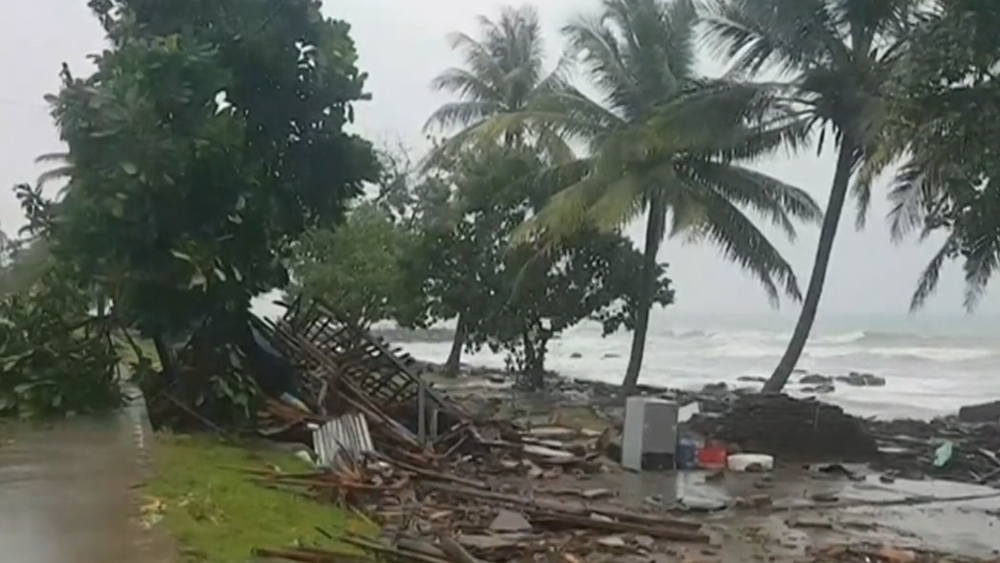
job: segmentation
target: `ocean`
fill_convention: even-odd
[[[823,315],[822,311],[797,368],[829,376],[844,375],[852,371],[873,373],[886,379],[885,387],[853,387],[837,382],[835,391],[821,397],[861,416],[930,418],[955,412],[961,405],[1000,399],[1000,322],[991,317],[873,316]],[[738,316],[676,315],[668,310],[656,310],[652,318],[640,382],[652,385],[689,389],[722,381],[739,386],[753,385],[736,380],[741,376],[768,376],[781,357],[796,319],[787,315]],[[631,334],[622,332],[603,339],[598,325],[585,323],[563,333],[550,347],[546,367],[570,377],[619,383],[627,365]],[[451,342],[439,337],[432,341],[410,341],[397,343],[416,358],[441,363],[447,358]],[[462,357],[465,364],[502,368],[505,356],[484,351]],[[796,382],[803,374],[793,374],[788,391],[799,394]]]

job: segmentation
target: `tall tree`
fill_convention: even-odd
[[[476,131],[491,120],[523,110],[544,88],[548,81],[559,75],[559,67],[547,78],[544,72],[544,47],[537,12],[531,5],[518,8],[504,7],[496,20],[483,16],[478,17],[479,33],[476,37],[461,32],[452,34],[450,38],[451,48],[461,54],[464,65],[446,70],[434,79],[432,88],[457,96],[457,100],[443,104],[428,119],[425,129],[440,128],[451,133],[432,153],[427,164],[439,167],[476,140]],[[505,130],[504,144],[508,146],[527,141],[530,135],[552,159],[566,159],[571,152],[560,137],[541,131],[528,131],[520,127],[512,127]],[[457,373],[467,328],[459,315],[452,348],[446,363],[446,372]]]
[[[827,134],[837,149],[837,162],[808,288],[798,320],[786,351],[763,389],[769,392],[779,392],[787,382],[803,351],[816,316],[842,211],[854,178],[853,189],[858,205],[858,227],[863,226],[871,190],[871,175],[855,175],[856,169],[875,153],[883,135],[887,86],[906,50],[909,29],[924,2],[920,0],[720,0],[706,19],[710,39],[732,63],[732,73],[737,77],[752,78],[764,71],[777,71],[787,78],[783,85],[812,132],[818,136],[818,150],[822,151]]]
[[[710,242],[720,247],[724,255],[757,277],[774,303],[782,290],[796,300],[800,292],[792,269],[745,212],[760,214],[794,238],[793,219],[818,220],[820,209],[805,192],[733,162],[765,155],[786,143],[796,144],[803,125],[774,100],[767,89],[699,77],[694,68],[696,10],[691,0],[603,0],[601,12],[568,25],[563,29],[592,87],[602,95],[594,100],[565,80],[556,80],[518,117],[525,122],[586,144],[590,155],[551,167],[540,180],[560,188],[545,208],[525,225],[522,237],[543,236],[552,244],[586,227],[617,231],[644,214],[647,220],[642,268],[632,274],[642,281],[629,364],[622,386],[628,394],[635,390],[642,365],[661,242],[668,233]],[[485,133],[498,135],[515,120],[507,120]]]
[[[107,33],[109,47],[96,57],[94,74],[80,79],[64,68],[62,90],[50,99],[61,136],[68,146],[69,179],[54,222],[47,224],[53,256],[73,266],[84,284],[97,282],[123,322],[155,337],[162,360],[168,357],[163,336],[185,333],[204,318],[223,319],[236,333],[228,341],[249,338],[246,320],[251,297],[288,282],[284,262],[294,241],[310,226],[339,222],[348,200],[360,193],[363,182],[373,180],[377,168],[371,144],[343,130],[352,117],[352,103],[366,98],[348,24],[322,16],[319,1],[234,0],[215,3],[187,0],[165,3],[142,0],[90,0],[90,5]]]
[[[936,288],[943,265],[952,260],[962,260],[966,283],[965,308],[973,310],[986,290],[987,284],[1000,268],[1000,162],[997,158],[997,148],[1000,144],[1000,84],[997,79],[997,62],[1000,57],[1000,4],[975,0],[940,0],[940,11],[922,21],[898,74],[890,108],[885,144],[861,173],[875,175],[902,158],[902,164],[892,179],[890,196],[893,206],[890,215],[891,235],[896,242],[916,231],[921,240],[938,231],[948,235],[920,277],[910,308],[920,308]]]

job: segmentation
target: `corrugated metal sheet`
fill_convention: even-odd
[[[313,440],[320,466],[329,467],[334,463],[341,451],[347,454],[360,454],[375,451],[366,418],[362,414],[356,413],[341,416],[326,423],[313,431]]]

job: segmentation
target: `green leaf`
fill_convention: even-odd
[[[138,174],[138,168],[135,164],[128,162],[122,162],[120,165],[122,169],[126,174],[135,176],[134,175]]]
[[[118,199],[112,199],[109,204],[111,213],[115,218],[122,218],[124,215],[124,205],[122,201]]]
[[[169,252],[175,257],[190,263],[192,260],[191,256],[178,250],[173,249]]]

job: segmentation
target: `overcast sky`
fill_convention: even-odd
[[[358,129],[378,143],[402,141],[413,146],[422,142],[421,128],[429,113],[447,99],[429,89],[430,80],[443,69],[459,62],[446,43],[447,33],[457,30],[474,31],[477,14],[496,15],[502,3],[484,0],[357,0],[353,2],[327,2],[326,13],[350,22],[360,55],[360,67],[371,75],[367,86],[375,100],[357,106]],[[35,179],[41,168],[32,162],[37,155],[62,150],[42,96],[57,90],[59,65],[65,61],[79,74],[84,74],[88,64],[86,55],[102,49],[102,33],[83,0],[33,0],[29,2],[10,2],[0,23],[0,52],[4,53],[0,97],[0,226],[9,232],[23,221],[9,185]],[[918,246],[914,241],[897,246],[890,243],[884,219],[888,207],[882,190],[876,197],[866,232],[854,232],[852,211],[847,210],[836,242],[820,314],[852,314],[903,315],[919,273],[934,250],[933,244]],[[661,260],[668,261],[677,291],[677,305],[671,309],[680,313],[769,313],[769,307],[763,290],[734,266],[723,261],[713,247],[668,242],[661,252]],[[800,155],[793,158],[778,158],[758,164],[762,170],[807,190],[825,206],[833,169],[833,156]],[[547,0],[539,3],[549,51],[554,59],[563,47],[558,28],[575,14],[596,5],[595,0]],[[962,280],[959,266],[952,265],[922,317],[961,315]],[[797,272],[804,293],[815,249],[818,227],[805,228],[795,245],[781,240],[778,244]],[[1000,314],[1000,298],[995,290],[984,301],[977,316]],[[701,63],[707,73],[718,72],[722,66],[707,59]],[[795,305],[784,300],[780,316],[796,314]],[[637,237],[644,226],[635,224],[629,231]]]

